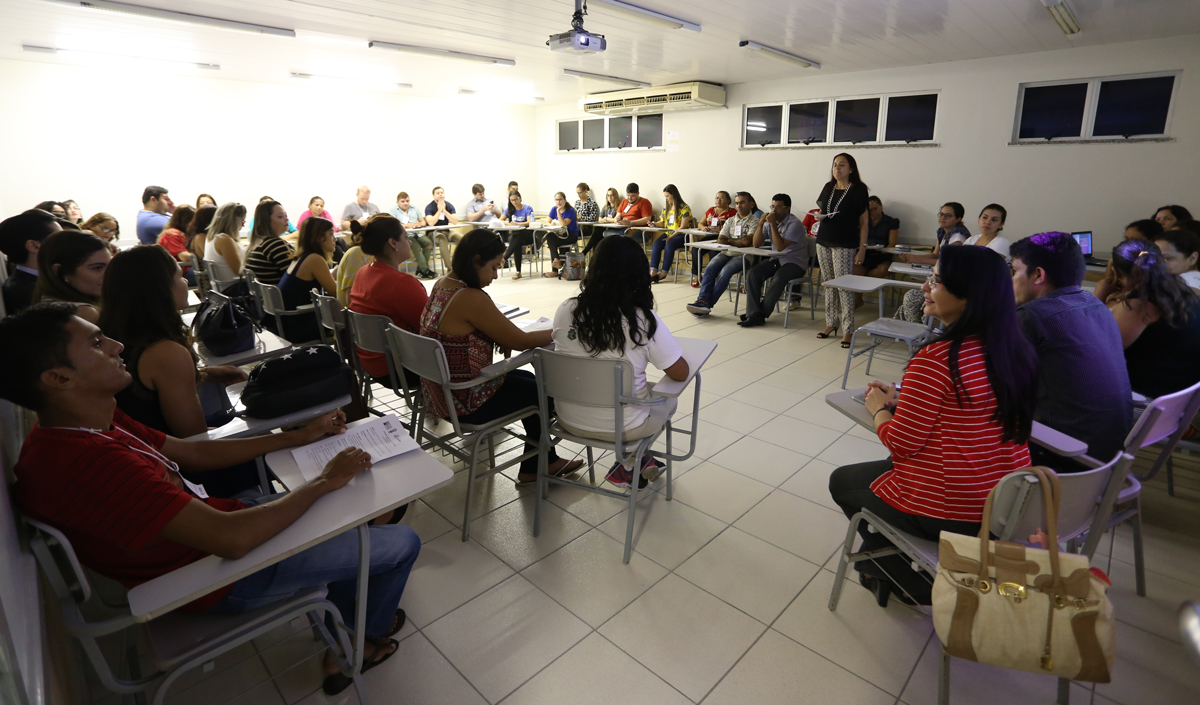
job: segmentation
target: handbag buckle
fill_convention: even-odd
[[[1054,666],[1054,662],[1052,656],[1048,652],[1042,654],[1040,660],[1040,666],[1043,670],[1048,671],[1052,671]]]
[[[998,585],[998,593],[1003,596],[1012,598],[1018,603],[1026,598],[1026,590],[1025,586],[1010,582],[1003,582]]]
[[[979,580],[976,586],[980,593],[985,594],[991,589],[991,585],[988,580],[984,579]]]

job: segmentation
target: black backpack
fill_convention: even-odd
[[[314,345],[294,349],[288,354],[263,361],[250,372],[249,379],[241,396],[246,416],[260,419],[273,418],[328,402],[351,393],[355,383],[354,371],[331,346]]]

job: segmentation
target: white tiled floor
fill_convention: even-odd
[[[828,474],[839,465],[886,457],[884,448],[823,402],[825,393],[839,388],[846,355],[833,340],[814,339],[823,322],[794,311],[786,332],[778,315],[765,327],[746,332],[735,326],[727,301],[708,320],[697,320],[681,309],[696,293],[684,284],[655,287],[660,312],[676,335],[714,339],[721,345],[702,378],[700,443],[695,457],[676,466],[673,502],[653,491],[638,505],[634,555],[628,566],[621,562],[627,503],[566,488],[551,488],[540,539],[530,536],[534,498],[502,475],[473,487],[471,540],[460,542],[465,477],[414,505],[406,521],[421,534],[425,546],[401,604],[410,614],[398,655],[363,677],[372,703],[636,704],[934,703],[939,645],[927,615],[895,603],[883,610],[855,583],[848,583],[836,614],[825,607],[834,576],[828,567],[848,524],[827,495]],[[1181,648],[1173,612],[1183,599],[1200,599],[1200,541],[1147,527],[1148,598],[1134,595],[1129,531],[1118,534],[1111,566],[1107,539],[1096,562],[1111,571],[1119,630],[1114,683],[1096,688],[1073,685],[1073,702],[1171,705],[1200,703],[1200,671]],[[352,689],[333,699],[320,693],[319,649],[302,623],[296,631],[261,638],[218,673],[187,679],[170,703],[234,701],[262,705],[357,703]],[[955,661],[951,672],[954,703],[1052,703],[1054,679]],[[557,301],[573,293],[573,283],[504,277],[489,290],[495,299],[534,306],[533,315],[552,316]],[[876,360],[871,377],[893,380],[903,369],[896,360]],[[867,380],[860,358],[850,373],[851,386]],[[677,411],[680,420],[694,410],[690,392]],[[872,317],[873,300],[857,312]]]

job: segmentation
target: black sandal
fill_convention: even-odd
[[[826,339],[837,333],[838,328],[834,327],[830,332],[823,331],[817,334],[815,338],[822,339]]]
[[[383,663],[398,651],[399,642],[389,638],[381,639],[366,639],[365,642],[377,646],[372,659],[363,663],[360,674],[364,674],[373,668]],[[326,676],[322,684],[322,691],[328,695],[337,695],[353,684],[353,679],[339,672],[334,674]]]

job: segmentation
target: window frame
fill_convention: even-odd
[[[940,130],[941,98],[941,89],[918,90],[807,98],[794,100],[743,104],[740,126],[741,134],[741,149],[818,149],[834,147],[875,146],[908,146],[913,145],[936,146]],[[915,95],[937,95],[937,105],[934,116],[934,129],[933,138],[929,140],[885,140],[889,99],[893,97],[905,97]],[[836,115],[838,101],[879,99],[880,103],[875,139],[856,142],[835,141]],[[801,142],[790,143],[790,106],[825,102],[828,106],[825,141],[806,145]],[[780,143],[764,146],[745,142],[747,117],[751,108],[782,106],[782,131]]]
[[[1086,142],[1130,142],[1142,140],[1159,140],[1170,138],[1182,70],[1167,70],[1141,73],[1072,78],[1050,81],[1023,82],[1019,83],[1010,144],[1036,144]],[[1127,138],[1121,135],[1094,135],[1095,120],[1098,106],[1101,85],[1105,82],[1157,78],[1174,77],[1163,133],[1132,135]],[[1021,120],[1026,89],[1067,85],[1086,84],[1087,88],[1080,135],[1076,136],[1049,139],[1043,138],[1020,138]]]
[[[646,113],[630,113],[619,115],[602,115],[588,114],[578,117],[562,118],[555,121],[554,135],[556,144],[555,154],[597,153],[665,151],[666,135],[666,121],[664,112],[648,112]],[[660,145],[651,147],[638,145],[638,129],[640,117],[661,116]],[[609,145],[610,123],[611,118],[632,117],[631,136],[632,145],[621,148]],[[602,120],[603,146],[595,148],[585,148],[583,129],[584,123],[593,120]],[[559,143],[560,124],[575,121],[578,137],[578,149],[564,150]]]

